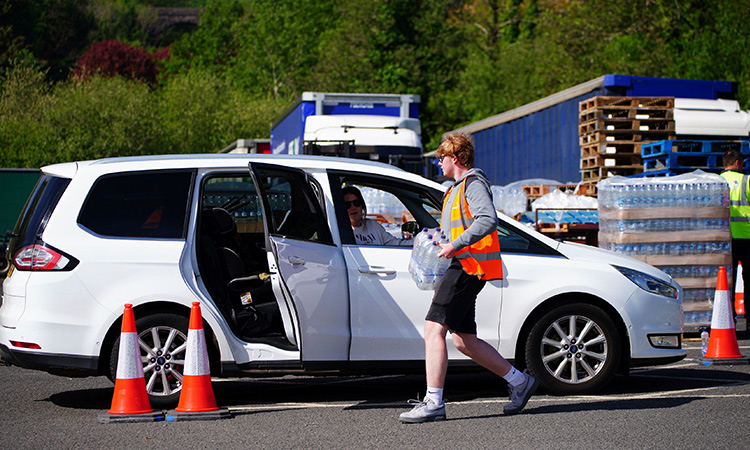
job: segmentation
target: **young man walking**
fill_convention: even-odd
[[[423,400],[410,411],[402,413],[399,418],[401,422],[416,423],[446,419],[443,390],[448,364],[446,336],[450,330],[456,348],[476,362],[505,379],[509,383],[510,403],[504,405],[504,414],[514,414],[521,411],[538,386],[538,381],[526,373],[517,370],[486,342],[478,338],[475,317],[476,298],[488,280],[502,279],[503,273],[497,230],[497,218],[488,181],[481,170],[474,168],[474,148],[471,139],[463,134],[449,134],[441,144],[436,153],[445,176],[456,180],[445,194],[441,218],[441,227],[450,237],[450,243],[442,244],[439,256],[452,259],[451,264],[437,286],[426,320],[424,331],[427,393]]]

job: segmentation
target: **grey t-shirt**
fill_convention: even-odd
[[[467,181],[465,194],[470,213],[475,218],[471,226],[451,242],[454,248],[458,251],[476,242],[496,229],[498,220],[496,211],[492,201],[492,195],[489,184],[484,173],[481,169],[473,168],[455,181],[446,205],[452,205],[458,195],[461,182],[468,177],[473,177]],[[447,231],[447,235],[451,236],[451,230],[447,229],[450,223],[450,208],[445,208],[442,212],[441,223]]]
[[[408,246],[412,246],[412,239],[400,239],[387,232],[377,221],[370,219],[363,219],[361,227],[352,227],[354,233],[355,241],[358,245],[379,245]]]

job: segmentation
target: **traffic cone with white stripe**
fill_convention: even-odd
[[[145,382],[142,361],[140,356],[139,341],[136,329],[133,309],[131,304],[125,304],[123,314],[114,393],[111,408],[106,415],[99,415],[99,423],[154,421],[163,420],[163,414],[157,413],[151,408]]]
[[[719,270],[713,308],[708,348],[706,353],[701,360],[705,365],[720,364],[746,364],[750,363],[749,359],[740,354],[738,343],[734,327],[734,322],[731,301],[728,288],[726,268],[721,266]]]
[[[735,318],[735,327],[736,331],[743,332],[747,330],[747,323],[745,315],[744,290],[743,271],[741,262],[740,262],[737,269],[734,300],[734,305],[736,317]]]
[[[219,408],[216,403],[211,383],[210,368],[200,306],[200,302],[193,302],[190,315],[187,344],[181,392],[179,402],[175,412],[167,415],[167,421],[186,420],[199,420],[220,419],[232,416],[226,408]]]

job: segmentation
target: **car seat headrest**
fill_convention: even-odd
[[[236,232],[236,225],[231,215],[224,208],[211,208],[211,209],[204,211],[204,231],[213,234],[222,234],[220,235],[232,234]]]

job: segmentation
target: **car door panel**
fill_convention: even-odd
[[[337,247],[272,236],[278,270],[281,277],[277,279],[279,291],[286,287],[293,303],[286,308],[296,310],[299,320],[301,348],[304,361],[335,361],[347,359],[349,350],[349,311],[346,281],[345,263]]]
[[[300,348],[303,362],[326,361],[344,361],[348,359],[350,337],[349,326],[349,303],[345,264],[339,247],[333,245],[325,219],[325,213],[313,188],[314,181],[301,170],[266,164],[255,163],[250,165],[250,171],[262,197],[261,206],[265,228],[267,247],[270,251],[269,259],[272,287],[281,311],[287,338]]]

